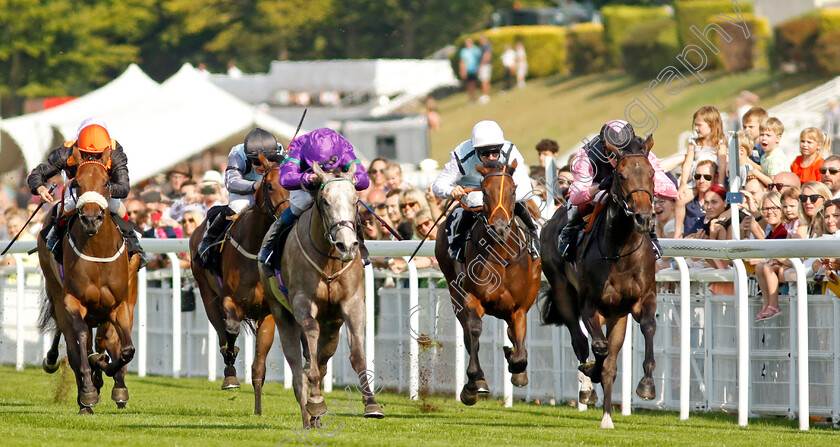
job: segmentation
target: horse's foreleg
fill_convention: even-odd
[[[365,406],[364,417],[383,418],[385,413],[375,400],[375,396],[378,392],[371,387],[369,380],[370,379],[364,349],[365,315],[364,296],[359,296],[345,303],[343,307],[344,316],[347,323],[347,332],[350,349],[350,362],[360,381],[360,389]]]
[[[640,312],[634,314],[634,318],[639,322],[641,330],[645,340],[645,358],[643,363],[644,375],[637,386],[636,393],[645,400],[652,400],[656,397],[655,384],[652,375],[655,365],[653,350],[653,346],[656,329],[656,322],[655,318],[656,310],[656,305],[655,294],[642,300],[643,304]]]
[[[302,346],[301,342],[302,336],[302,330],[294,318],[277,300],[271,299],[269,303],[279,336],[284,356],[291,370],[294,393],[300,407],[303,427],[309,427],[312,421],[306,410],[306,404],[308,393],[308,382],[304,375]]]
[[[113,374],[114,384],[111,395],[111,398],[116,404],[119,409],[125,408],[128,398],[128,391],[124,381],[127,367],[123,366]],[[117,363],[121,350],[121,342],[115,325],[108,324],[103,327],[106,329],[103,339],[104,346],[112,360],[111,364]],[[100,332],[103,328],[101,326],[97,333],[97,343],[100,339]],[[111,366],[107,364],[103,368]]]
[[[235,344],[240,330],[242,317],[241,312],[231,296],[225,296],[222,300],[222,311],[224,320],[225,334],[225,342],[222,346],[221,350],[225,365],[222,389],[229,389],[238,388],[241,386],[236,376],[236,371],[235,364],[239,349]]]
[[[50,374],[55,373],[59,368],[60,364],[58,360],[61,332],[56,328],[51,346],[46,355],[42,363],[43,370]]]
[[[318,363],[319,356],[317,350],[319,345],[319,341],[321,328],[314,314],[316,310],[306,297],[300,296],[296,296],[293,301],[302,305],[295,307],[296,313],[296,320],[301,321],[301,327],[305,337],[310,359],[308,371],[305,371],[309,386],[309,394],[306,405],[306,409],[310,416],[316,418],[326,412],[327,408],[321,390],[321,376]]]
[[[469,363],[467,369],[467,381],[461,393],[461,401],[466,405],[473,405],[477,402],[477,393],[489,394],[489,389],[479,362],[479,338],[482,332],[482,321],[475,311],[465,306],[457,315],[463,329],[464,333],[465,346],[469,355]]]
[[[255,402],[254,415],[262,415],[262,389],[264,384],[266,371],[266,358],[273,343],[276,324],[273,315],[268,315],[258,321],[257,325],[256,346],[256,353],[252,367],[252,380],[254,388],[255,398]]]
[[[112,359],[105,370],[105,373],[111,378],[134,358],[135,348],[131,336],[131,331],[133,323],[133,309],[128,300],[124,300],[111,312],[110,319],[118,338],[119,348],[119,352],[112,352]]]
[[[513,348],[505,347],[504,350],[509,365],[508,370],[512,375],[511,380],[512,384],[518,387],[523,387],[528,384],[528,380],[526,371],[527,365],[527,352],[525,348],[525,341],[527,329],[527,319],[525,310],[520,309],[513,314],[507,323],[508,325],[508,336],[513,345]]]
[[[91,408],[99,403],[99,396],[92,382],[92,370],[87,358],[91,341],[90,330],[82,315],[84,308],[74,296],[66,294],[63,305],[56,309],[57,315],[57,322],[65,336],[69,361],[76,375],[77,381],[77,400],[82,414],[92,414]]]
[[[608,343],[604,334],[602,327],[604,323],[604,318],[594,308],[588,301],[584,305],[582,313],[582,320],[592,340],[592,351],[595,357],[595,360],[580,366],[581,370],[596,383],[601,382],[601,371],[604,359],[608,354]]]
[[[624,341],[626,331],[627,317],[626,316],[613,320],[608,321],[609,346],[607,355],[603,362],[601,377],[604,396],[603,416],[600,427],[610,429],[614,428],[611,413],[612,390],[617,372],[617,358]]]

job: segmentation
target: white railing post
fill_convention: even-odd
[[[375,389],[375,299],[374,273],[372,265],[367,265],[364,270],[365,284],[365,352],[368,374],[368,381],[372,393]]]
[[[466,364],[465,353],[464,330],[456,313],[455,318],[454,332],[455,336],[455,369],[454,373],[455,381],[455,397],[456,401],[460,401],[460,394],[465,384],[465,372]]]
[[[504,407],[511,408],[513,404],[513,386],[511,381],[512,375],[509,371],[506,360],[501,362],[503,382],[503,395]],[[500,326],[502,330],[501,336],[502,338],[502,345],[513,349],[513,345],[507,336],[508,328],[506,322],[502,321]]]
[[[181,272],[179,260],[176,253],[165,253],[170,260],[172,272],[172,340],[172,373],[174,378],[180,378],[182,360],[181,355]]]
[[[145,377],[147,372],[148,340],[147,283],[147,269],[144,267],[137,272],[137,306],[136,313],[138,317],[138,377]]]
[[[745,427],[748,423],[749,407],[749,389],[750,385],[749,374],[749,307],[747,285],[747,274],[742,259],[734,259],[733,263],[736,273],[735,279],[737,317],[737,359],[738,413],[738,424]]]
[[[334,371],[333,358],[330,358],[327,363],[326,369],[326,373],[323,382],[324,393],[331,393],[333,390],[334,375]]]
[[[247,331],[245,331],[244,344],[245,342],[245,382],[251,385],[252,381],[252,368],[254,360],[255,350],[255,339],[254,335]]]
[[[632,386],[633,329],[633,317],[629,313],[626,317],[625,339],[621,355],[622,355],[622,407],[621,411],[622,415],[631,415]]]
[[[790,258],[796,273],[797,281],[797,329],[798,351],[798,374],[799,430],[808,430],[810,414],[809,409],[809,360],[807,291],[807,280],[804,263],[797,258]],[[835,370],[835,374],[839,373]]]
[[[411,400],[418,400],[419,396],[419,346],[418,341],[409,336],[410,367],[409,396]],[[407,263],[409,275],[409,309],[416,309],[419,303],[418,276],[416,265],[412,259],[409,263],[409,257],[403,257]],[[419,325],[419,312],[411,311],[409,318],[410,334],[420,334]]]
[[[680,420],[687,420],[689,417],[690,399],[690,362],[691,358],[690,341],[691,328],[690,305],[690,285],[688,265],[683,257],[676,257],[675,260],[680,273],[680,345],[680,394],[679,398],[680,414]]]
[[[14,253],[12,256],[15,262],[17,280],[16,284],[17,298],[16,304],[17,309],[16,328],[16,368],[18,371],[23,370],[24,366],[25,330],[24,326],[25,298],[25,282],[23,258],[21,254]]]
[[[207,347],[208,369],[207,374],[208,381],[215,381],[217,377],[217,356],[219,355],[218,344],[218,336],[213,325],[208,318],[207,326],[208,330],[207,335]]]

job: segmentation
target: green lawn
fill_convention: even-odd
[[[448,161],[448,152],[462,141],[469,138],[472,127],[478,120],[491,119],[500,122],[507,138],[517,144],[530,164],[538,160],[534,148],[541,138],[552,138],[558,141],[563,152],[579,145],[582,138],[598,131],[606,120],[624,117],[624,108],[638,96],[654,112],[658,120],[658,126],[654,133],[656,144],[654,152],[661,157],[677,153],[677,135],[686,130],[690,130],[693,113],[701,106],[711,103],[724,113],[733,110],[735,96],[742,90],[748,90],[760,95],[760,105],[769,108],[819,85],[829,79],[809,74],[787,75],[762,71],[752,71],[738,74],[704,73],[706,80],[701,84],[694,80],[677,95],[670,96],[664,93],[661,86],[653,90],[664,104],[664,110],[654,108],[643,92],[651,80],[640,82],[625,74],[605,74],[580,77],[552,77],[529,81],[526,88],[503,93],[494,88],[489,104],[469,104],[465,94],[461,93],[444,98],[438,102],[443,128],[431,134],[431,155],[440,162]]]
[[[33,367],[20,372],[4,365],[0,372],[0,446],[58,446],[73,445],[142,446],[273,446],[285,438],[291,439],[286,445],[305,445],[305,441],[295,439],[301,424],[292,392],[275,383],[267,383],[262,417],[253,416],[253,392],[248,384],[238,391],[220,391],[220,381],[129,376],[126,381],[131,395],[127,410],[118,410],[109,398],[112,380],[106,379],[102,400],[91,417],[76,415],[75,387],[70,376],[48,375]],[[747,428],[738,427],[733,416],[719,413],[693,414],[689,420],[680,422],[676,414],[667,412],[642,412],[626,417],[614,412],[615,430],[599,430],[601,409],[580,412],[570,407],[515,403],[512,409],[503,408],[498,400],[481,400],[475,407],[466,407],[449,397],[431,397],[415,403],[403,395],[383,393],[378,399],[386,414],[383,420],[368,420],[339,409],[336,404],[349,405],[344,391],[327,395],[328,407],[338,415],[328,428],[336,432],[331,439],[314,432],[308,435],[313,445],[417,446],[562,445],[803,445],[811,446],[837,444],[839,434],[831,428],[817,426],[806,432],[798,432],[796,422],[781,418],[751,420]],[[69,390],[64,399],[55,396]]]

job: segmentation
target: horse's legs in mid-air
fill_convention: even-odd
[[[256,353],[252,367],[252,380],[254,388],[255,398],[255,404],[254,415],[262,415],[262,389],[264,384],[266,371],[266,358],[273,343],[275,330],[276,327],[273,315],[270,314],[257,321],[256,349]]]
[[[376,392],[370,386],[364,346],[365,318],[365,309],[364,296],[360,293],[342,303],[342,309],[347,326],[347,334],[350,347],[350,361],[353,368],[359,378],[363,402],[365,406],[364,417],[379,418],[384,417],[384,413],[375,399]]]
[[[242,311],[236,304],[233,298],[229,295],[222,298],[222,306],[224,326],[224,342],[221,350],[225,364],[224,373],[223,389],[239,388],[240,384],[236,376],[235,364],[239,349],[235,344],[240,331],[241,322],[244,316]]]
[[[527,366],[527,351],[525,348],[525,342],[527,327],[527,317],[525,309],[519,309],[511,315],[507,322],[508,326],[507,333],[508,337],[513,344],[513,348],[505,346],[504,349],[505,356],[509,364],[508,369],[512,375],[511,380],[512,384],[518,387],[525,387],[528,383],[528,379],[526,370]]]
[[[627,320],[628,320],[626,315],[616,319],[611,319],[607,321],[608,353],[603,362],[601,374],[601,381],[604,397],[603,417],[600,427],[610,429],[614,428],[613,422],[611,416],[611,410],[612,390],[617,372],[617,357],[625,339]]]
[[[656,301],[655,294],[652,293],[640,300],[641,305],[635,308],[640,308],[639,312],[634,309],[632,313],[634,318],[640,325],[641,330],[645,340],[645,356],[643,364],[644,374],[637,387],[636,392],[639,396],[646,400],[651,400],[655,398],[655,384],[652,377],[652,373],[655,368],[655,363],[653,349],[654,338],[656,330],[656,323],[655,319],[656,307]]]
[[[226,319],[222,309],[222,305],[218,302],[219,298],[209,282],[215,279],[208,273],[199,267],[193,269],[202,273],[194,275],[204,304],[205,311],[210,322],[213,326],[217,333],[221,353],[226,366],[224,370],[225,377],[222,385],[222,389],[238,388],[240,385],[236,377],[235,360],[238,353],[238,347],[235,346],[235,335],[233,341],[229,343],[229,335],[226,329]]]
[[[118,340],[110,344],[115,348],[118,343],[118,352],[111,352],[112,359],[105,369],[106,376],[112,377],[133,359],[135,351],[131,336],[131,331],[133,323],[133,306],[128,299],[121,301],[117,307],[113,309],[110,315],[110,320],[114,333],[109,338],[116,336]]]
[[[490,393],[479,361],[479,340],[482,330],[482,320],[477,311],[465,305],[456,315],[463,329],[465,344],[469,357],[469,363],[467,369],[467,382],[462,390],[460,397],[461,401],[466,405],[473,405],[477,402],[477,393]],[[468,302],[477,299],[471,294],[468,295],[464,301]]]
[[[121,349],[122,345],[117,331],[114,325],[107,323],[97,328],[96,344],[97,360],[93,365],[101,384],[101,372],[114,365],[121,354]],[[116,403],[118,408],[122,409],[125,408],[128,398],[128,391],[124,381],[127,368],[124,364],[113,374],[114,384],[111,395],[111,399]],[[111,360],[110,364],[104,353],[106,350]]]
[[[59,347],[61,332],[56,328],[52,343],[42,363],[42,366],[45,372],[51,374],[57,371],[60,367],[60,363],[58,359],[59,351]]]
[[[595,358],[594,362],[587,363],[581,367],[583,371],[593,382],[597,383],[601,382],[602,376],[602,368],[604,360],[608,354],[608,342],[602,328],[605,320],[587,300],[582,310],[582,319],[586,328],[589,333],[592,340],[592,351]]]
[[[301,347],[302,330],[292,314],[285,309],[276,299],[270,299],[269,304],[276,325],[284,356],[289,365],[292,375],[293,389],[301,410],[303,427],[311,427],[311,419],[306,409],[306,403],[308,395],[308,382],[304,374],[302,346]]]
[[[321,335],[321,328],[316,315],[314,314],[317,310],[308,297],[302,292],[298,292],[291,301],[295,304],[294,308],[295,312],[295,319],[301,322],[301,327],[306,340],[306,346],[309,352],[309,364],[308,371],[305,371],[308,382],[309,390],[309,394],[306,405],[306,410],[312,417],[316,418],[327,411],[326,403],[321,391],[321,375],[318,363],[319,356],[317,351],[319,346],[319,339]]]
[[[89,328],[81,314],[84,308],[77,298],[69,294],[65,294],[63,306],[56,306],[56,322],[64,335],[67,345],[68,360],[76,376],[77,388],[77,402],[80,408],[79,414],[92,414],[93,412],[91,408],[99,403],[99,395],[92,381],[92,369],[87,358],[90,346],[92,342]]]

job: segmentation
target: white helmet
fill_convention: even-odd
[[[505,140],[502,129],[500,127],[495,121],[485,120],[477,123],[472,130],[471,141],[473,148],[477,148],[489,146],[499,146],[504,144]]]

